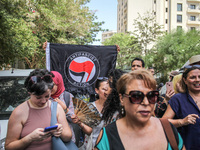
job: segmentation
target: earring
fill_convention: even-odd
[[[122,106],[121,112],[122,110],[121,114],[122,113],[123,116],[124,112],[124,108]]]

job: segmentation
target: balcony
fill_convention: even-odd
[[[189,2],[200,2],[200,0],[186,0]]]
[[[124,13],[127,13],[127,8],[124,8]]]
[[[194,21],[188,20],[187,23],[189,25],[200,25],[200,20],[196,19],[198,20]]]
[[[187,11],[187,13],[193,13],[200,14],[200,9],[194,9],[188,8]]]

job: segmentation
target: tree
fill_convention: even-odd
[[[101,25],[105,22],[95,22],[96,17],[94,12],[89,10],[89,9],[85,4],[91,1],[89,0],[59,0],[59,2],[56,0],[44,0],[40,1],[32,0],[17,0],[13,1],[1,0],[0,3],[0,27],[1,25],[0,34],[0,66],[4,63],[9,63],[16,58],[26,61],[29,66],[34,68],[39,67],[45,67],[45,53],[42,49],[42,43],[46,41],[53,43],[76,44],[87,44],[97,40],[95,39],[97,32],[102,31]],[[33,55],[37,57],[37,59],[33,59]]]
[[[189,58],[200,53],[200,46],[199,42],[200,36],[200,32],[196,30],[191,30],[187,32],[181,29],[178,29],[166,34],[159,38],[155,45],[153,49],[153,53],[151,55],[147,56],[150,65],[154,66],[156,72],[160,72],[166,75],[168,71],[169,72],[173,70],[180,69],[186,62]]]
[[[133,58],[141,55],[141,51],[140,50],[141,48],[136,38],[127,33],[128,34],[120,33],[116,33],[111,37],[103,42],[103,45],[115,45],[115,44],[120,46],[120,51],[117,58],[117,68],[122,69],[126,69],[131,67],[131,62]]]
[[[142,52],[145,56],[149,54],[150,53],[150,49],[148,49],[148,46],[150,46],[150,44],[154,44],[151,42],[154,42],[158,36],[162,35],[163,31],[161,31],[163,26],[162,26],[157,23],[156,22],[156,18],[154,14],[154,12],[147,11],[144,15],[145,16],[140,16],[142,15],[138,13],[138,17],[135,19],[134,20],[134,31],[132,33],[138,40],[140,44],[142,47]],[[146,61],[148,59],[145,59],[145,63]]]

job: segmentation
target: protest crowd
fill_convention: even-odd
[[[19,105],[12,113],[9,120],[6,140],[5,145],[5,150],[13,150],[17,149],[24,150],[85,150],[152,150],[199,150],[200,148],[200,59],[200,55],[195,55],[189,59],[189,65],[183,67],[181,71],[171,70],[168,82],[158,84],[154,77],[154,67],[145,68],[145,61],[137,57],[130,62],[131,72],[126,72],[119,69],[115,69],[115,65],[106,70],[106,74],[99,73],[93,85],[89,88],[82,88],[81,91],[77,90],[70,90],[76,87],[69,84],[63,74],[68,75],[59,67],[63,64],[51,64],[51,69],[36,69],[30,73],[24,84],[31,98]],[[71,60],[70,66],[63,65],[65,69],[70,69],[69,72],[75,76],[75,71],[79,72],[79,75],[84,71],[88,73],[88,70],[81,70],[81,62],[78,68],[73,68],[72,64],[78,63]],[[118,45],[113,46],[113,54],[115,57],[120,50]],[[44,49],[55,45],[48,45],[46,41],[43,45]],[[56,61],[56,57],[54,54],[55,48],[51,48],[53,56]],[[89,81],[89,78],[82,78],[81,80]],[[53,125],[52,129],[43,129]],[[91,64],[84,62],[84,67]],[[88,93],[92,88],[95,92]],[[82,97],[87,97],[87,101]],[[103,63],[102,66],[107,66]],[[94,60],[92,55],[91,59]]]

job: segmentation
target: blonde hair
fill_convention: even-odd
[[[117,89],[119,94],[125,94],[127,86],[128,85],[132,82],[130,81],[137,80],[142,80],[144,83],[145,87],[155,90],[156,88],[156,81],[150,72],[145,69],[137,69],[139,70],[135,70],[125,74],[118,80],[117,85]]]

